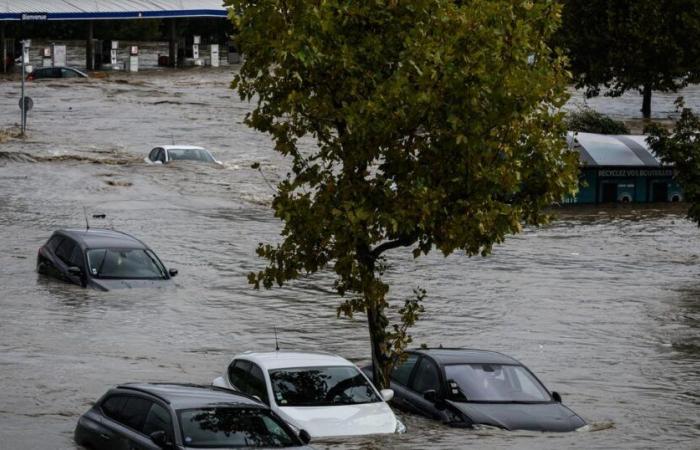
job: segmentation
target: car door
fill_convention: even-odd
[[[167,441],[172,443],[174,438],[173,427],[173,420],[169,409],[163,405],[153,401],[145,417],[144,423],[139,433],[132,434],[130,438],[130,450],[159,450],[161,447],[154,443],[150,436],[153,432],[161,431],[165,432],[167,437]]]
[[[427,357],[422,356],[413,372],[410,383],[407,401],[414,410],[427,417],[435,419],[440,419],[442,415],[436,406],[434,402],[425,399],[424,393],[428,391],[434,391],[438,397],[442,398],[442,385],[440,372],[437,364]]]
[[[97,443],[96,448],[107,450],[129,450],[129,440],[128,436],[131,431],[125,424],[124,413],[125,407],[131,396],[121,395],[114,395],[107,398],[101,403],[100,408],[102,413],[101,426],[98,435],[93,437]]]
[[[404,361],[395,367],[390,377],[391,379],[391,387],[395,393],[392,403],[401,409],[413,411],[415,410],[408,401],[409,393],[409,383],[419,357],[417,354],[409,353]]]
[[[65,236],[56,249],[55,254],[57,261],[56,268],[60,274],[61,277],[67,281],[77,284],[82,285],[82,277],[68,273],[68,269],[78,263],[80,263],[81,257],[80,247],[71,239]],[[84,270],[84,264],[76,266]]]

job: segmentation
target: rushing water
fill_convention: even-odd
[[[277,327],[283,349],[331,350],[360,363],[368,359],[368,340],[363,318],[336,320],[337,299],[330,288],[332,277],[323,273],[272,291],[253,291],[244,276],[264,263],[253,254],[258,241],[276,241],[281,226],[268,209],[272,183],[285,173],[286,163],[272,150],[269,139],[244,127],[241,119],[250,108],[228,89],[228,71],[192,71],[81,81],[32,83],[28,89],[35,101],[27,140],[10,139],[0,143],[0,449],[75,449],[71,434],[78,416],[111,385],[128,381],[171,381],[208,383],[222,372],[234,352],[273,349],[273,326]],[[414,330],[415,342],[500,350],[521,360],[564,397],[564,402],[592,424],[592,431],[561,434],[452,429],[416,416],[402,415],[409,429],[407,435],[317,443],[317,447],[420,448],[697,448],[700,441],[700,229],[684,219],[681,208],[629,207],[604,210],[566,209],[555,224],[510,238],[488,258],[431,255],[414,260],[405,250],[392,253],[389,273],[395,305],[417,285],[428,289],[425,317]],[[104,293],[71,286],[35,274],[36,252],[55,228],[84,224],[83,209],[108,216],[92,226],[111,226],[135,234],[153,247],[167,266],[180,269],[175,288],[162,290],[126,290]],[[155,144],[173,142],[206,145],[225,163],[223,168],[183,164],[150,167],[141,160]],[[17,82],[0,83],[0,126],[17,122]],[[600,103],[600,109],[629,117],[638,115],[636,99],[626,98],[617,103]],[[262,162],[262,174],[249,167],[255,161]],[[670,96],[659,110],[672,111]],[[685,95],[697,99],[697,89]]]

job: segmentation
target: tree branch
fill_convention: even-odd
[[[370,255],[375,259],[379,257],[382,253],[388,250],[413,244],[418,238],[418,234],[416,232],[415,234],[407,235],[402,236],[397,239],[390,241],[385,242],[376,247],[370,251]]]

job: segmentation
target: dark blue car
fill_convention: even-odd
[[[559,393],[548,391],[532,372],[518,361],[501,353],[480,350],[439,348],[407,351],[406,359],[393,370],[391,377],[391,387],[395,393],[393,404],[403,410],[419,414],[458,427],[471,427],[475,425],[489,425],[508,430],[525,430],[563,432],[576,430],[586,425],[585,421],[562,403]],[[371,366],[365,371],[371,374]]]
[[[112,230],[100,229],[62,229],[54,232],[50,239],[39,250],[37,258],[37,272],[44,274],[85,287],[91,287],[105,291],[117,288],[144,287],[157,287],[169,284],[171,278],[177,274],[177,270],[171,269],[167,270],[155,253],[143,242],[128,234]]]

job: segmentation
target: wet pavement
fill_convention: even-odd
[[[286,173],[286,162],[273,151],[268,138],[242,125],[243,115],[251,109],[229,89],[230,70],[190,70],[84,80],[34,82],[27,87],[36,104],[29,118],[28,139],[0,138],[0,449],[75,449],[71,434],[78,416],[110,386],[125,381],[173,381],[207,383],[220,374],[236,351],[273,349],[273,326],[277,327],[282,349],[329,350],[361,363],[368,360],[368,337],[362,318],[337,320],[330,274],[318,274],[281,289],[253,291],[244,276],[264,263],[253,254],[257,243],[278,240],[280,225],[268,208],[274,182]],[[497,350],[512,355],[528,365],[550,389],[561,392],[565,403],[592,424],[592,431],[563,434],[451,429],[413,415],[401,415],[409,430],[406,435],[316,443],[319,448],[697,448],[700,436],[700,228],[685,220],[679,206],[627,207],[607,209],[571,208],[557,211],[561,220],[543,229],[530,229],[498,246],[489,258],[432,255],[414,260],[406,250],[391,252],[389,273],[395,307],[416,286],[427,288],[426,316],[413,331],[416,344],[460,346]],[[36,252],[55,228],[84,225],[83,209],[107,215],[91,225],[113,227],[134,234],[153,247],[167,266],[177,268],[176,287],[162,290],[126,290],[103,293],[71,286],[35,274]],[[173,142],[204,145],[225,163],[223,168],[180,163],[165,167],[145,165],[143,158],[152,147]],[[0,128],[18,122],[17,82],[0,82]],[[602,101],[595,108],[622,117],[636,117],[641,103],[632,98]],[[674,96],[658,97],[660,116],[672,112]],[[697,87],[685,92],[686,98],[700,104]],[[249,167],[260,161],[262,174]]]

